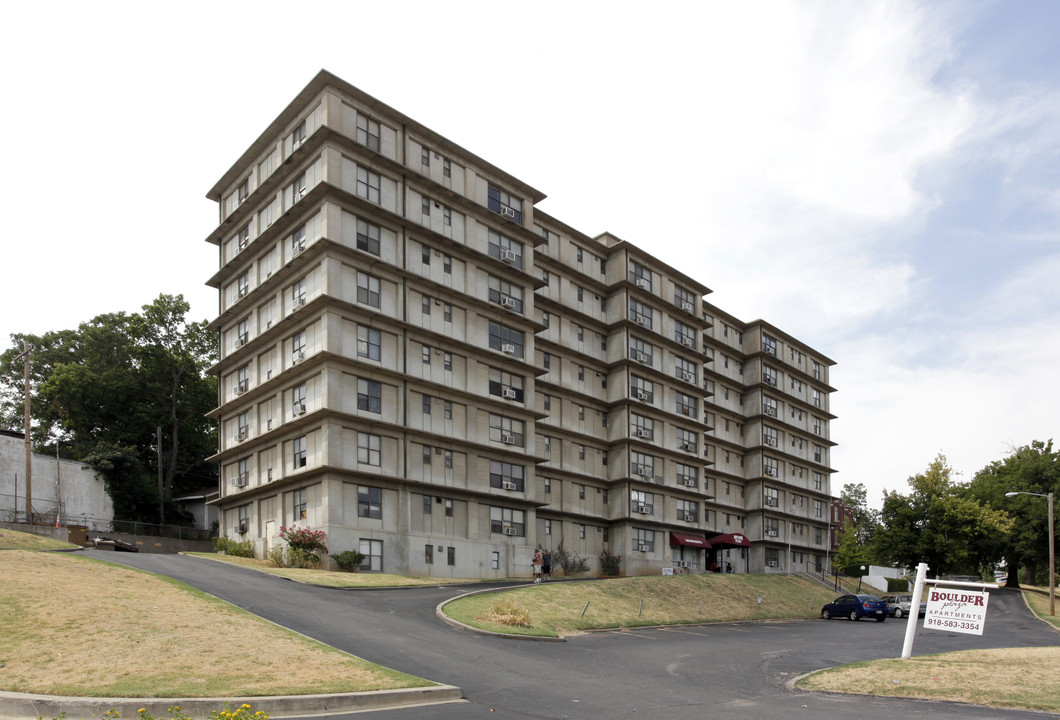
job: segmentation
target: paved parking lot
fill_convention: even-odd
[[[702,626],[589,633],[557,644],[483,636],[450,626],[435,618],[435,605],[466,590],[451,586],[385,590],[341,590],[312,587],[205,559],[181,556],[98,553],[98,557],[174,577],[284,626],[380,664],[463,689],[467,703],[377,711],[388,720],[511,718],[641,718],[684,720],[692,717],[788,720],[795,718],[884,720],[926,718],[949,720],[1043,718],[1042,713],[990,710],[955,704],[790,692],[783,686],[787,680],[811,670],[860,660],[900,657],[907,619],[884,621],[813,620]],[[1059,645],[1060,635],[1031,616],[1016,593],[992,591],[986,631],[983,637],[917,629],[914,655],[975,648]]]

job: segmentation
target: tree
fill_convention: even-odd
[[[865,561],[871,560],[874,554],[872,550],[876,532],[879,526],[879,513],[868,506],[867,499],[867,489],[863,483],[853,484],[849,483],[843,485],[840,497],[845,507],[850,509],[857,538],[857,543],[862,547]]]
[[[909,478],[910,495],[902,495],[896,491],[885,492],[880,527],[876,539],[877,551],[889,561],[911,568],[924,561],[937,577],[956,572],[978,571],[980,566],[1000,558],[999,544],[1012,525],[1012,521],[1005,513],[993,509],[965,496],[965,489],[952,480],[952,469],[947,465],[945,455],[939,454],[925,473]]]
[[[843,572],[848,573],[851,567],[859,567],[870,563],[870,554],[868,548],[860,543],[857,526],[848,518],[839,532],[839,544],[833,557],[832,564],[836,573]]]
[[[1043,499],[1026,496],[1004,497],[1006,492],[1054,493],[1054,498],[1060,488],[1060,453],[1054,450],[1052,440],[1047,442],[1033,441],[1030,445],[1017,448],[1005,459],[993,462],[978,472],[968,487],[966,496],[1003,511],[1013,520],[1012,529],[1002,538],[999,550],[1009,569],[1006,587],[1019,587],[1018,569],[1025,567],[1032,581],[1046,579],[1048,572],[1048,549],[1047,504]]]
[[[34,388],[32,440],[39,451],[58,442],[63,456],[90,464],[103,475],[115,507],[116,518],[147,521],[162,520],[156,481],[159,466],[156,428],[162,428],[163,499],[170,499],[174,493],[217,483],[216,469],[204,460],[217,449],[215,430],[205,415],[217,405],[216,379],[206,373],[216,358],[215,339],[205,322],[192,323],[184,319],[190,307],[182,296],[161,295],[138,314],[117,313],[100,315],[72,330],[50,332],[43,335],[12,335],[13,347],[0,355],[0,423],[8,427],[21,427],[23,392],[21,362],[14,362],[24,339],[33,347],[30,372]]]

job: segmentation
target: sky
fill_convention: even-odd
[[[563,2],[198,2],[64,2],[14,4],[5,11],[0,137],[6,140],[0,203],[8,230],[0,257],[5,300],[0,311],[0,350],[10,346],[10,334],[69,329],[102,313],[138,310],[162,293],[185,295],[196,321],[217,315],[217,292],[204,284],[217,269],[217,249],[203,240],[218,223],[217,205],[204,194],[320,69],[326,69],[547,194],[538,207],[590,236],[607,231],[652,253],[712,288],[711,302],[745,321],[763,318],[837,362],[831,373],[833,495],[849,483],[864,483],[872,507],[943,453],[962,482],[1019,446],[1057,436],[1060,327],[1060,112],[1060,3],[1049,0],[937,2]]]

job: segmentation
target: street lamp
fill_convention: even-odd
[[[860,594],[862,585],[862,580],[867,568],[863,564],[860,568],[859,583],[857,593]]]
[[[1019,491],[1005,492],[1005,497],[1013,497],[1019,495],[1029,495],[1039,497],[1046,497],[1048,504],[1048,525],[1049,551],[1050,615],[1055,617],[1055,575],[1054,538],[1053,493],[1043,494]]]

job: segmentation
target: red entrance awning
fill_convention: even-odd
[[[742,534],[734,533],[732,534],[723,534],[715,536],[709,539],[710,546],[751,547],[752,543]]]
[[[670,531],[670,546],[681,545],[707,549],[711,548],[711,544],[702,536]]]

